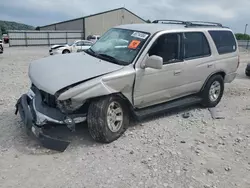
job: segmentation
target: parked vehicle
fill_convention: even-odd
[[[100,39],[100,35],[90,35],[87,37],[87,41],[88,40],[94,43],[98,40]]]
[[[29,77],[32,84],[29,91],[21,96],[17,102],[16,108],[25,124],[27,129],[34,133],[45,147],[62,151],[66,148],[69,142],[48,136],[44,131],[48,132],[50,127],[61,124],[66,126],[74,132],[76,123],[87,121],[90,134],[95,141],[109,143],[119,138],[126,130],[132,117],[140,119],[175,108],[196,104],[201,104],[205,107],[215,107],[221,100],[224,90],[224,83],[231,83],[235,78],[239,63],[239,55],[238,44],[232,31],[218,23],[171,21],[166,20],[162,21],[157,20],[150,24],[133,24],[117,26],[106,32],[99,40],[83,53],[77,53],[64,56],[57,56],[44,58],[31,63],[29,69]]]
[[[9,42],[9,38],[7,34],[3,34],[3,40],[5,44],[8,44]]]
[[[247,65],[247,66],[245,70],[246,77],[247,76],[249,76],[250,78],[250,63],[248,64]]]
[[[53,45],[50,49],[49,51],[50,55],[60,54],[64,54],[73,53],[88,49],[89,48],[90,48],[93,43],[91,41],[83,40],[77,40],[78,41],[74,41],[72,44],[58,45]]]
[[[0,42],[0,53],[3,53],[4,49],[3,48],[3,44],[1,39]]]

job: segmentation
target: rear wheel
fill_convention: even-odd
[[[88,111],[88,115],[87,119],[89,131],[93,139],[99,142],[109,143],[119,138],[126,130],[129,124],[129,118],[128,109],[126,104],[120,97],[116,96],[108,96],[99,99],[91,103]]]
[[[203,98],[202,103],[203,106],[208,107],[215,107],[220,101],[223,95],[224,89],[224,81],[222,76],[220,75],[215,75],[211,77],[206,84],[201,94],[202,98]]]

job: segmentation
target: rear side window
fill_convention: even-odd
[[[209,33],[211,36],[217,48],[218,53],[221,54],[231,53],[236,51],[237,49],[237,47],[235,39],[233,33],[230,31],[209,31]]]
[[[184,57],[185,59],[194,58],[198,58],[211,55],[210,47],[207,40],[205,36],[202,32],[187,32],[185,33],[184,34]]]

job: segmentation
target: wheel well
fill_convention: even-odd
[[[127,106],[129,110],[129,114],[130,112],[133,116],[133,106],[129,100],[121,93],[115,93],[111,94],[102,96],[100,96],[93,98],[89,99],[87,103],[87,110],[91,102],[92,101],[100,99],[100,98],[114,95],[119,97],[124,101]]]
[[[64,49],[63,52],[67,51],[70,52],[70,50],[66,49]]]
[[[212,75],[212,76],[215,75],[221,75],[223,78],[224,80],[226,73],[222,71],[220,72],[218,72]]]
[[[224,80],[226,73],[223,71],[219,71],[221,72],[217,72],[210,75],[206,80],[201,89],[201,91],[202,91],[210,78],[215,75],[221,75],[223,78]]]

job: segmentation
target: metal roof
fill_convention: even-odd
[[[86,16],[73,19],[64,21],[51,24],[42,26],[38,26],[41,28],[51,26],[58,24],[66,23],[69,22],[78,20],[87,18],[99,15],[104,14],[115,11],[120,10],[125,10],[130,13],[132,14],[143,21],[146,22],[144,19],[135,14],[129,10],[123,7],[121,7],[119,8],[110,10],[102,12],[99,13]]]

